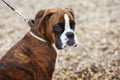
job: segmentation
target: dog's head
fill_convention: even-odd
[[[32,29],[30,30],[32,30],[36,33],[37,33],[38,36],[43,38],[47,40],[48,42],[55,43],[55,44],[58,49],[62,49],[68,46],[76,46],[77,44],[77,40],[76,36],[74,32],[75,28],[75,23],[73,10],[70,8],[54,8],[50,9],[40,10],[37,14],[35,18],[35,20],[31,21],[34,23],[34,27],[32,27]]]

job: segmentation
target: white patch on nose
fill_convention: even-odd
[[[67,32],[71,32],[75,35],[74,40],[75,38],[75,42],[76,44],[77,40],[76,36],[74,32],[70,27],[70,23],[69,16],[66,14],[64,14],[65,25],[65,29],[60,38],[62,43],[62,48],[65,48],[67,45],[67,41],[69,40],[66,35]]]
[[[67,14],[64,14],[65,24],[65,30],[70,29],[69,20],[69,18]]]

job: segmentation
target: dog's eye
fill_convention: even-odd
[[[72,28],[74,31],[75,27],[75,23],[76,22],[72,21],[70,23],[71,30]]]
[[[64,24],[60,23],[56,24],[54,26],[54,31],[57,32],[62,32],[64,28]]]
[[[54,31],[62,31],[63,30],[62,26],[58,25],[56,25],[54,29],[56,30]]]

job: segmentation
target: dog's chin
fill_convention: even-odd
[[[65,48],[57,47],[58,50],[61,50]]]
[[[77,44],[69,44],[64,47],[64,48],[69,47],[77,47]]]
[[[58,50],[60,50],[70,47],[77,47],[77,44],[68,44],[70,45],[67,44],[62,47],[63,46],[56,46]]]
[[[61,46],[63,45],[57,44],[55,44],[56,48],[59,50],[65,49]]]
[[[76,41],[68,41],[67,43],[62,45],[63,44],[59,45],[61,44],[55,44],[57,49],[60,50],[65,49],[63,48],[73,47],[77,47],[77,43],[74,42]]]

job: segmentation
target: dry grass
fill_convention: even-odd
[[[31,0],[33,1],[25,0],[5,0],[12,4],[15,8],[21,12],[21,13],[30,18],[34,18],[35,15],[37,11],[44,8],[55,7],[72,7],[75,13],[76,21],[77,25],[76,26],[76,32],[78,37],[79,43],[77,48],[71,48],[60,51],[59,52],[59,57],[55,72],[53,78],[53,80],[120,80],[120,1],[118,0],[64,0],[64,2],[61,0],[51,0],[53,1],[48,0],[44,1],[38,0]],[[0,1],[0,51],[0,55],[2,55],[12,46],[23,37],[25,33],[29,30],[29,28],[20,17],[16,15],[9,9]]]

